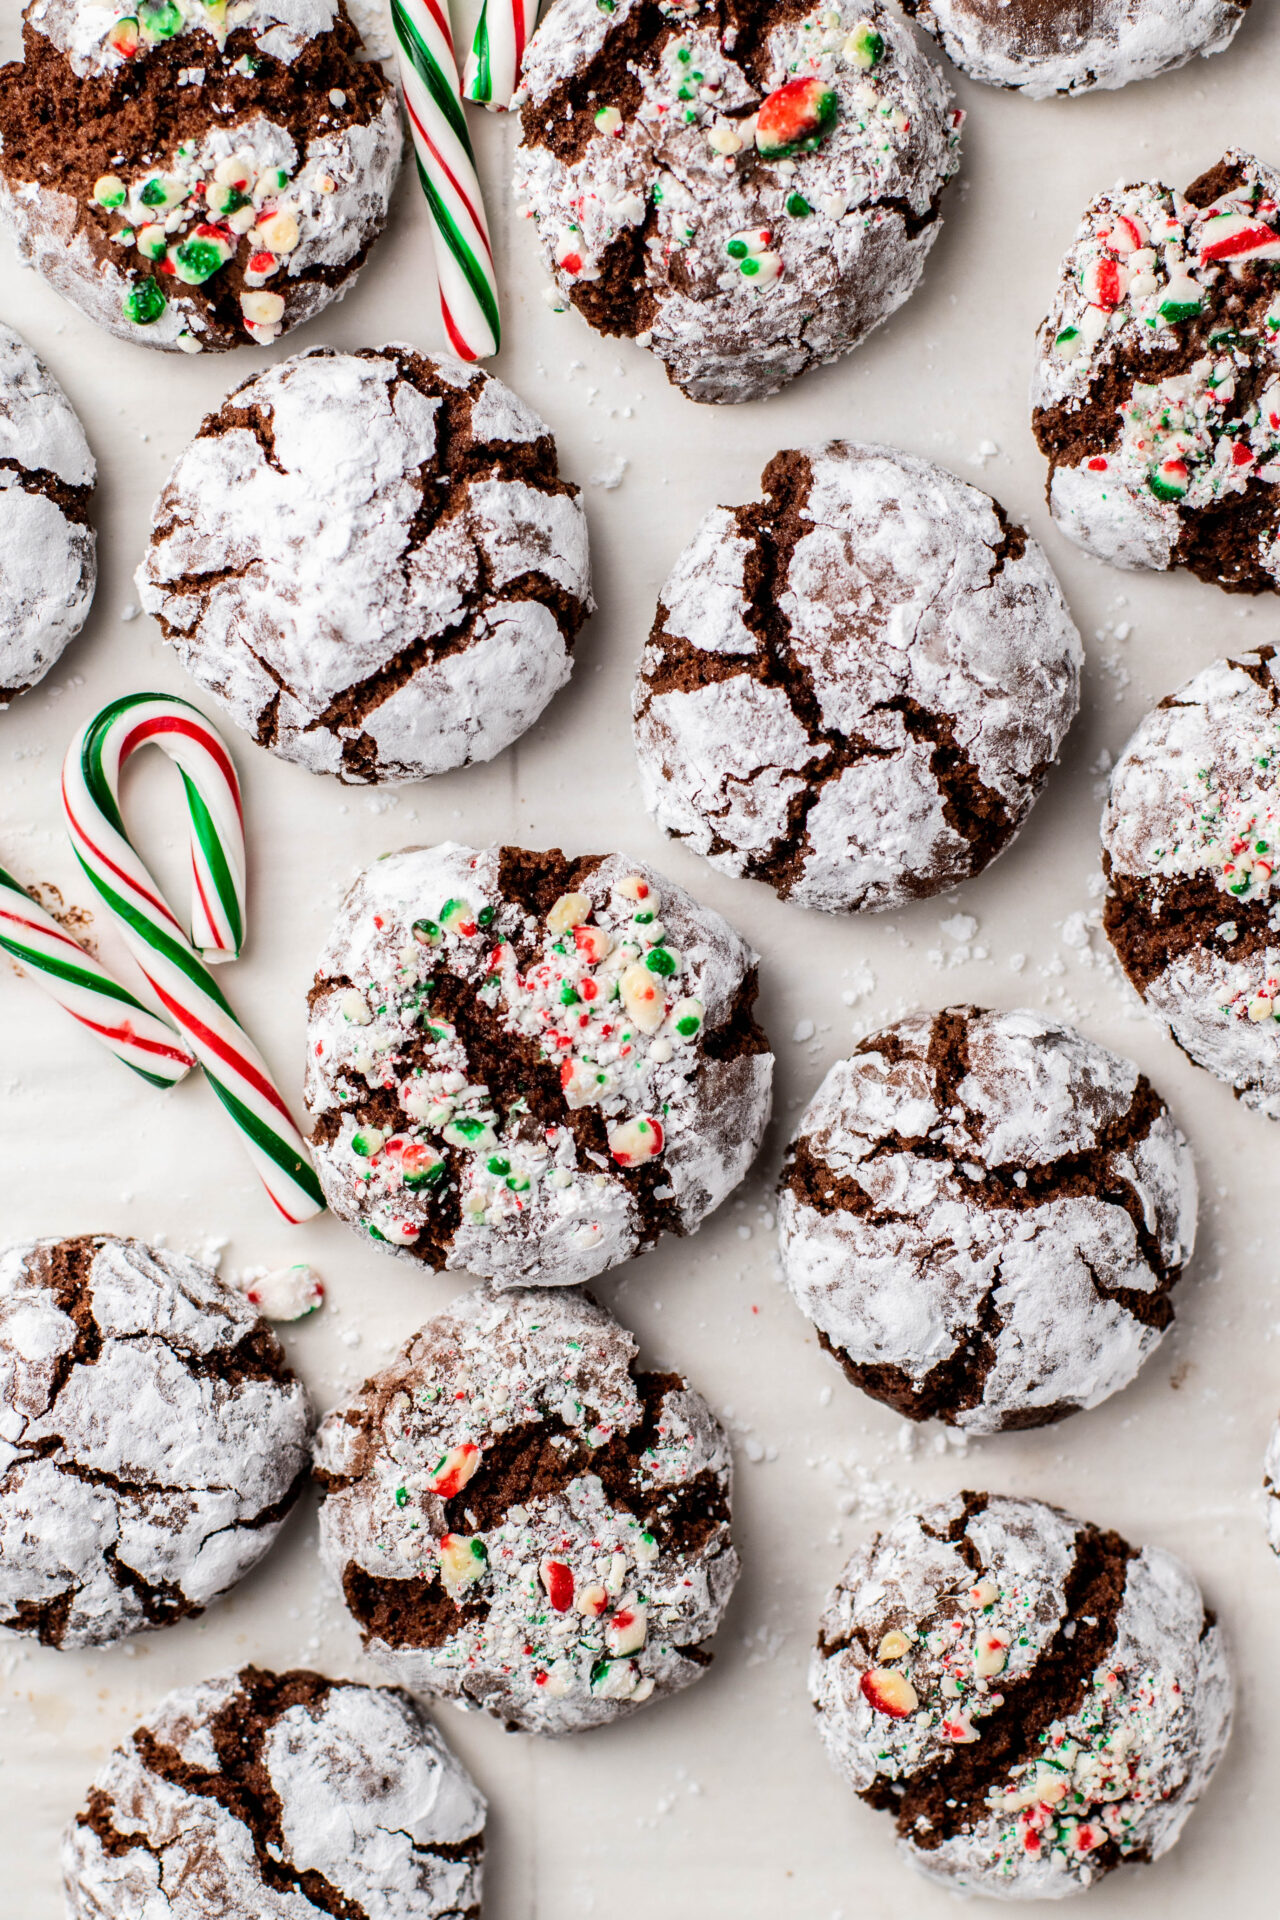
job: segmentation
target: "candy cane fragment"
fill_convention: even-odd
[[[519,83],[525,48],[536,26],[540,0],[487,0],[483,0],[470,52],[466,63],[463,89],[465,98],[495,111],[508,111]]]
[[[160,1001],[182,1033],[232,1120],[274,1204],[294,1224],[323,1211],[323,1198],[300,1135],[264,1061],[209,973],[195,941],[210,960],[235,957],[243,937],[244,848],[238,785],[226,747],[213,726],[188,703],[144,693],[114,702],[83,727],[70,745],[63,769],[63,807],[74,851]],[[191,819],[193,879],[192,936],[188,935],[125,834],[119,801],[119,779],[130,755],[146,744],[160,745],[182,768]]]
[[[492,248],[463,107],[456,55],[445,0],[390,0],[400,74],[421,186],[428,203],[442,317],[451,348],[469,362],[495,355],[500,343],[500,317]]]
[[[177,1033],[113,978],[7,871],[0,867],[0,946],[47,994],[125,1064],[153,1085],[166,1088],[180,1081],[195,1063],[194,1056],[183,1046]]]

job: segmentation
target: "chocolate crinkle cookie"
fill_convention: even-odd
[[[1009,1899],[1057,1898],[1084,1890],[1125,1862],[1151,1862],[1172,1847],[1222,1756],[1232,1723],[1233,1684],[1221,1633],[1189,1570],[1161,1548],[1139,1548],[1038,1501],[965,1492],[901,1518],[852,1555],[824,1609],[809,1677],[820,1733],[835,1768],[870,1806],[893,1814],[901,1848],[913,1867],[953,1891]]]
[[[1208,56],[1226,49],[1244,19],[1251,0],[902,0],[904,11],[937,38],[954,63],[979,82],[1019,91],[1031,100],[1119,87],[1177,68],[1196,55]]]
[[[912,1420],[932,1417],[975,1434],[1042,1425],[1101,1402],[1132,1380],[1175,1317],[1170,1293],[1194,1245],[1198,1188],[1190,1148],[1138,1067],[1039,1014],[956,1007],[935,1015],[917,1014],[869,1038],[829,1072],[792,1138],[781,1180],[779,1218],[783,1275],[798,1303],[854,1384]]]
[[[708,513],[664,587],[634,692],[635,735],[645,802],[664,832],[686,841],[723,871],[765,880],[784,898],[830,911],[891,908],[938,892],[981,871],[1011,840],[1039,792],[1077,710],[1083,649],[1045,555],[988,495],[935,466],[888,448],[836,441],[776,456],[762,473],[764,500]]]
[[[697,1680],[711,1662],[704,1643],[719,1626],[737,1577],[738,1560],[730,1539],[731,1458],[727,1438],[704,1402],[679,1374],[637,1372],[635,1339],[587,1294],[546,1289],[499,1295],[483,1288],[461,1297],[411,1339],[394,1362],[324,1420],[316,1436],[316,1472],[322,1488],[321,1551],[371,1654],[414,1690],[481,1707],[513,1729],[558,1736],[604,1724]]]
[[[96,480],[96,466],[79,420],[62,389],[17,333],[0,323],[0,711],[42,679],[82,627],[92,602],[96,581],[96,535],[87,518]]]
[[[558,0],[529,45],[520,95],[522,142],[515,167],[518,208],[533,221],[557,288],[600,333],[632,337],[658,355],[673,383],[699,402],[737,402],[762,398],[814,365],[846,353],[913,293],[938,230],[941,193],[958,166],[959,114],[940,76],[899,19],[876,3],[804,5],[802,0],[608,0]]]
[[[551,431],[501,381],[446,354],[430,358],[402,345],[353,353],[314,350],[269,369],[233,392],[181,455],[154,510],[151,545],[137,575],[141,599],[194,677],[258,743],[288,760],[352,783],[401,783],[494,757],[531,725],[570,676],[572,645],[591,604],[587,525],[576,488],[560,478]]]
[[[248,1667],[169,1693],[129,1740],[112,1751],[63,1839],[63,1875],[70,1920],[212,1920],[218,1915],[257,1920],[308,1920],[308,1916],[340,1916],[342,1920],[479,1920],[486,1802],[418,1705],[398,1690],[331,1680],[311,1671],[272,1672]]]
[[[773,1057],[754,1019],[756,957],[725,921],[650,869],[619,854],[573,859],[511,847],[477,850],[449,843],[389,855],[360,874],[341,907],[311,990],[306,1089],[316,1169],[331,1209],[387,1247],[432,1270],[465,1269],[510,1285],[580,1283],[653,1245],[662,1232],[691,1233],[742,1179],[759,1149],[770,1108]]]
[[[19,252],[55,289],[110,333],[154,347],[192,352],[271,342],[343,295],[384,222],[402,148],[395,94],[377,67],[360,59],[361,43],[341,0],[30,0],[24,15],[24,61],[0,69],[0,216],[17,240]]]
[[[1089,553],[1123,568],[1184,568],[1233,592],[1277,591],[1280,576],[1280,175],[1249,154],[1234,150],[1181,194],[1153,181],[1119,186],[1092,202],[1063,263],[1059,288],[1038,337],[1039,357],[1033,381],[1033,427],[1049,463],[1048,503],[1063,532]]]
[[[1245,1105],[1280,1119],[1280,891],[1272,878],[1280,852],[1280,655],[1269,646],[1214,663],[1160,703],[1140,724],[1112,773],[1102,825],[1103,862],[1108,884],[1103,924],[1128,977],[1189,1057],[1231,1085]]]
[[[190,1258],[108,1235],[22,1243],[0,1253],[0,1624],[59,1648],[97,1646],[198,1613],[248,1572],[270,1548],[305,1482],[311,1424],[308,1400],[272,1332],[240,1295]]]

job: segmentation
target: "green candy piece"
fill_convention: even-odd
[[[174,250],[173,257],[177,277],[188,285],[200,285],[212,277],[225,264],[225,256],[216,242],[197,238],[180,243]]]
[[[741,273],[749,278],[759,274],[760,269],[758,260],[752,257],[748,257],[742,260],[740,267]]]
[[[1058,333],[1055,339],[1055,346],[1067,345],[1079,338],[1079,329],[1073,326],[1068,326]]]
[[[1158,500],[1168,503],[1177,503],[1183,499],[1187,491],[1187,486],[1170,484],[1158,475],[1153,473],[1148,480],[1149,489]]]
[[[677,962],[668,949],[663,946],[655,946],[645,955],[645,966],[652,972],[662,977],[669,977],[677,971]]]
[[[404,1177],[404,1185],[411,1190],[418,1190],[435,1184],[444,1177],[446,1165],[443,1159],[426,1169],[407,1173]]]
[[[172,38],[182,30],[185,24],[183,11],[176,0],[143,0],[139,10],[140,25],[145,33],[158,39]]]
[[[687,1015],[676,1021],[676,1028],[680,1035],[686,1038],[693,1037],[699,1030],[702,1023],[700,1018],[695,1015]]]
[[[123,299],[123,311],[126,318],[135,325],[150,325],[159,319],[166,309],[168,303],[164,292],[154,278],[148,277],[133,284]]]
[[[510,1172],[510,1163],[508,1159],[502,1156],[492,1156],[487,1162],[487,1169],[489,1173],[498,1176],[507,1176]]]
[[[1202,311],[1202,302],[1178,301],[1165,300],[1158,309],[1159,316],[1171,324],[1176,324],[1196,316]]]
[[[426,945],[438,944],[441,936],[439,927],[435,922],[429,919],[418,919],[412,925],[412,932],[415,939],[419,944]]]
[[[785,211],[794,217],[804,217],[810,215],[813,210],[811,206],[799,192],[791,192],[785,200]]]
[[[742,259],[747,255],[748,249],[745,242],[735,239],[728,242],[726,246],[726,254],[733,259]]]

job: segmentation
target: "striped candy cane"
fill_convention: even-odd
[[[471,361],[495,355],[500,344],[500,322],[493,255],[461,98],[457,62],[445,0],[391,0],[392,18],[398,44],[399,70],[412,132],[420,181],[429,206],[442,317],[450,345],[461,358]]]
[[[124,698],[107,707],[76,734],[63,765],[63,803],[72,845],[86,874],[113,915],[151,987],[184,1036],[237,1128],[272,1200],[287,1220],[296,1224],[322,1211],[325,1204],[302,1140],[263,1059],[233,1013],[203,961],[234,958],[243,939],[244,855],[238,784],[225,744],[210,723],[184,701],[145,694]],[[160,745],[182,768],[190,812],[193,877],[192,937],[188,936],[125,835],[119,803],[120,774],[131,755],[147,743]]]
[[[508,110],[519,83],[525,47],[537,24],[540,0],[496,0],[491,9],[490,0],[483,0],[464,76],[464,97],[495,111]]]
[[[33,980],[124,1063],[155,1086],[167,1087],[180,1081],[195,1063],[176,1032],[115,980],[10,874],[0,867],[0,948],[19,964]]]

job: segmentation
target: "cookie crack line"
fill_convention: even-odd
[[[92,484],[80,485],[64,481],[50,469],[28,466],[13,458],[0,456],[0,473],[12,473],[21,491],[45,497],[60,510],[66,519],[77,525],[89,526],[89,508],[95,491]]]
[[[1075,1535],[1073,1563],[1065,1581],[1062,1619],[1054,1636],[1029,1672],[1001,1682],[1001,1709],[982,1719],[980,1739],[970,1745],[950,1748],[925,1774],[907,1782],[896,1812],[899,1835],[926,1853],[971,1828],[987,1810],[990,1793],[1015,1765],[1034,1760],[1042,1737],[1055,1721],[1067,1719],[1079,1709],[1092,1676],[1114,1647],[1117,1621],[1125,1590],[1123,1571],[1136,1554],[1119,1536],[1084,1524]]]

